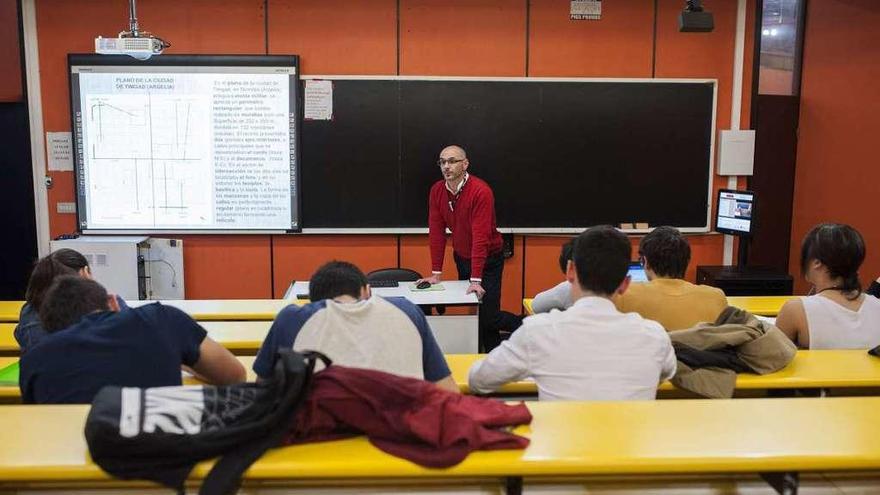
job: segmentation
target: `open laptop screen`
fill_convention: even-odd
[[[631,278],[631,282],[648,282],[647,276],[645,270],[639,262],[632,262],[629,267],[628,274]]]

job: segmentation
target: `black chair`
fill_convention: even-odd
[[[402,282],[415,281],[422,278],[420,274],[413,270],[405,268],[385,268],[383,269],[375,270],[367,274],[368,282],[381,281],[391,281]]]
[[[375,270],[366,275],[369,283],[380,280],[382,281],[413,282],[423,277],[420,274],[413,270],[405,268],[386,268]],[[420,307],[427,316],[432,314],[432,305],[420,305]],[[439,316],[445,314],[446,307],[441,305],[433,306]]]

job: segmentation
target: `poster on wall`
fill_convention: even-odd
[[[73,162],[72,139],[71,132],[46,132],[46,139],[48,155],[48,171],[74,171]]]
[[[309,120],[332,120],[333,116],[333,82],[330,80],[306,80],[304,86],[304,119]]]
[[[570,5],[570,20],[601,20],[602,4],[602,0],[571,0]]]

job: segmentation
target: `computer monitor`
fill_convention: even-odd
[[[628,274],[631,278],[631,282],[649,282],[644,268],[639,262],[631,262],[628,269]]]
[[[716,231],[730,235],[747,236],[753,234],[754,224],[754,192],[723,189],[718,191],[716,221]]]

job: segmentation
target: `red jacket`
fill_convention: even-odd
[[[366,369],[350,368],[334,365],[314,375],[310,392],[297,414],[287,443],[313,442],[366,434],[373,445],[390,454],[407,459],[423,466],[441,468],[458,464],[473,450],[522,449],[528,445],[529,439],[504,431],[501,427],[531,423],[532,416],[524,404],[508,405],[498,401],[448,392],[429,382]]]
[[[446,188],[444,179],[432,185],[429,196],[429,237],[433,271],[441,271],[446,243],[445,230],[448,226],[452,233],[453,250],[458,256],[471,260],[471,278],[482,278],[483,269],[488,255],[500,252],[502,248],[502,238],[496,227],[493,193],[488,183],[470,174],[468,179],[457,198]]]

